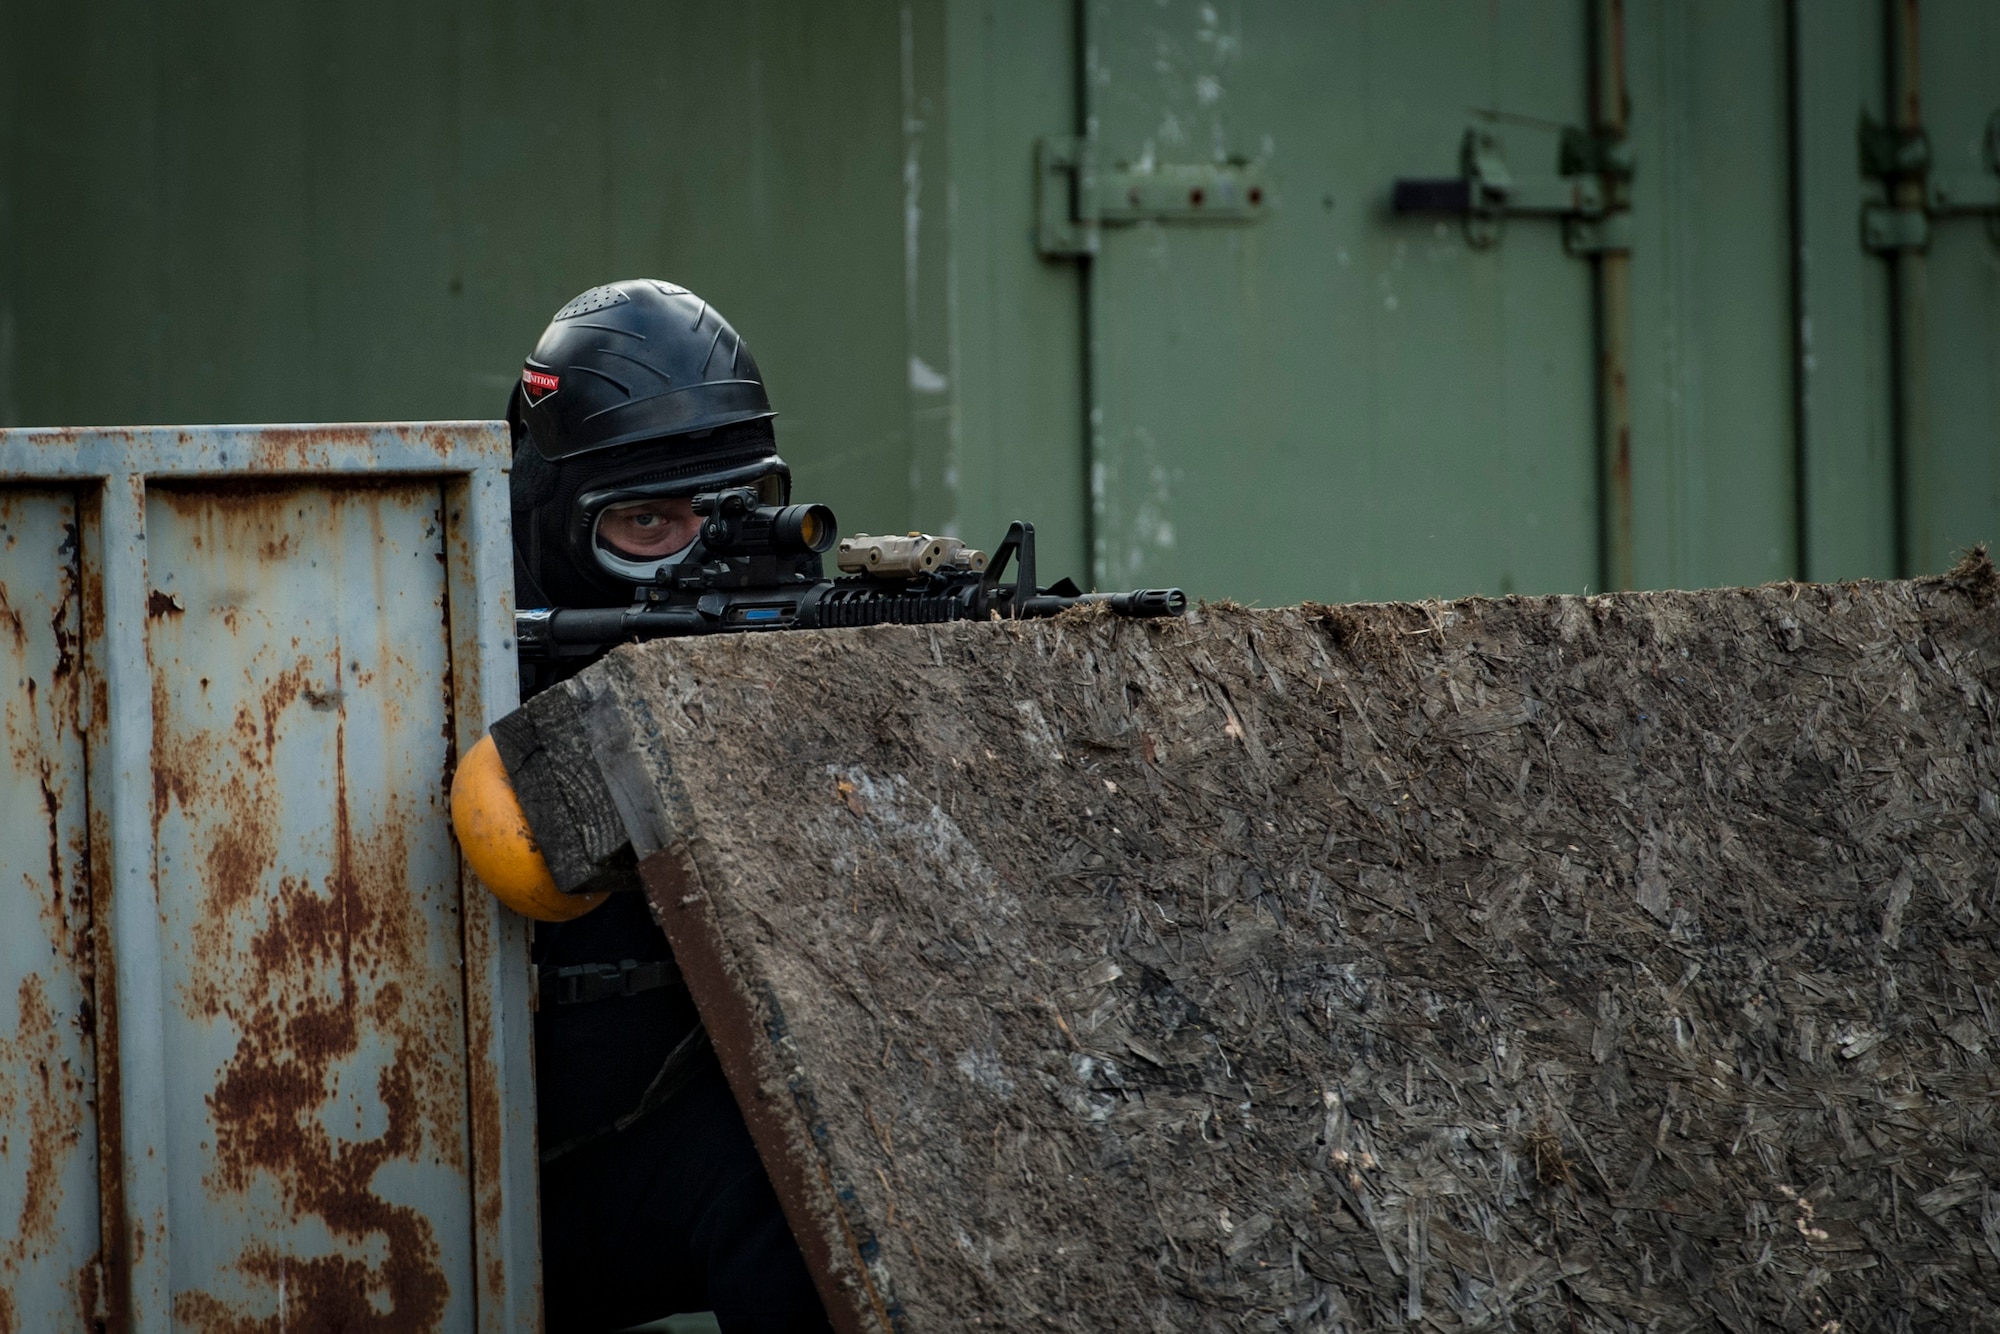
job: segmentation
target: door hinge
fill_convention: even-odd
[[[1562,132],[1556,175],[1516,175],[1509,167],[1499,135],[1487,126],[1476,125],[1467,130],[1460,146],[1461,175],[1449,178],[1397,178],[1390,203],[1397,214],[1448,214],[1462,217],[1467,244],[1483,250],[1497,244],[1506,217],[1551,217],[1563,222],[1565,250],[1576,256],[1629,252],[1631,245],[1629,190],[1634,160],[1629,139],[1570,127]]]
[[[1249,224],[1258,220],[1267,208],[1260,164],[1238,158],[1210,164],[1123,164],[1100,168],[1092,142],[1084,137],[1047,137],[1037,141],[1037,249],[1047,257],[1089,256],[1098,253],[1102,226],[1141,223]]]
[[[1859,135],[1861,173],[1881,183],[1888,202],[1864,204],[1862,215],[1863,247],[1879,255],[1927,249],[1933,221],[1951,217],[1983,216],[1995,244],[2000,244],[2000,111],[1996,111],[1987,122],[1985,141],[1986,171],[1935,172],[1929,137],[1924,127],[1891,127],[1864,116]]]

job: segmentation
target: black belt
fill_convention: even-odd
[[[599,963],[539,969],[540,1000],[543,1005],[566,1005],[588,1003],[616,997],[627,997],[651,990],[684,985],[680,972],[672,960],[643,963],[627,959],[614,964]]]

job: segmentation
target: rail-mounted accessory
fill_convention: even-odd
[[[836,557],[836,567],[846,574],[871,575],[882,578],[918,578],[943,570],[984,571],[988,562],[987,554],[972,548],[959,539],[912,532],[902,537],[858,534],[840,541]]]

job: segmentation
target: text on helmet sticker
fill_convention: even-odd
[[[524,367],[522,374],[522,382],[525,395],[531,404],[538,403],[546,396],[559,390],[560,381],[559,376],[546,372]]]

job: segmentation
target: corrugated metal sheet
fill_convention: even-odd
[[[98,1315],[136,1330],[525,1330],[539,1327],[524,928],[463,875],[448,831],[447,788],[454,756],[514,701],[502,428],[490,422],[419,426],[0,433],[0,482],[65,484],[0,494],[7,665],[14,668],[0,893],[23,897],[9,917],[43,929],[0,946],[0,979],[21,998],[18,1021],[0,1020],[0,1206],[22,1220],[0,1252],[7,1282],[0,1331],[64,1328]]]

